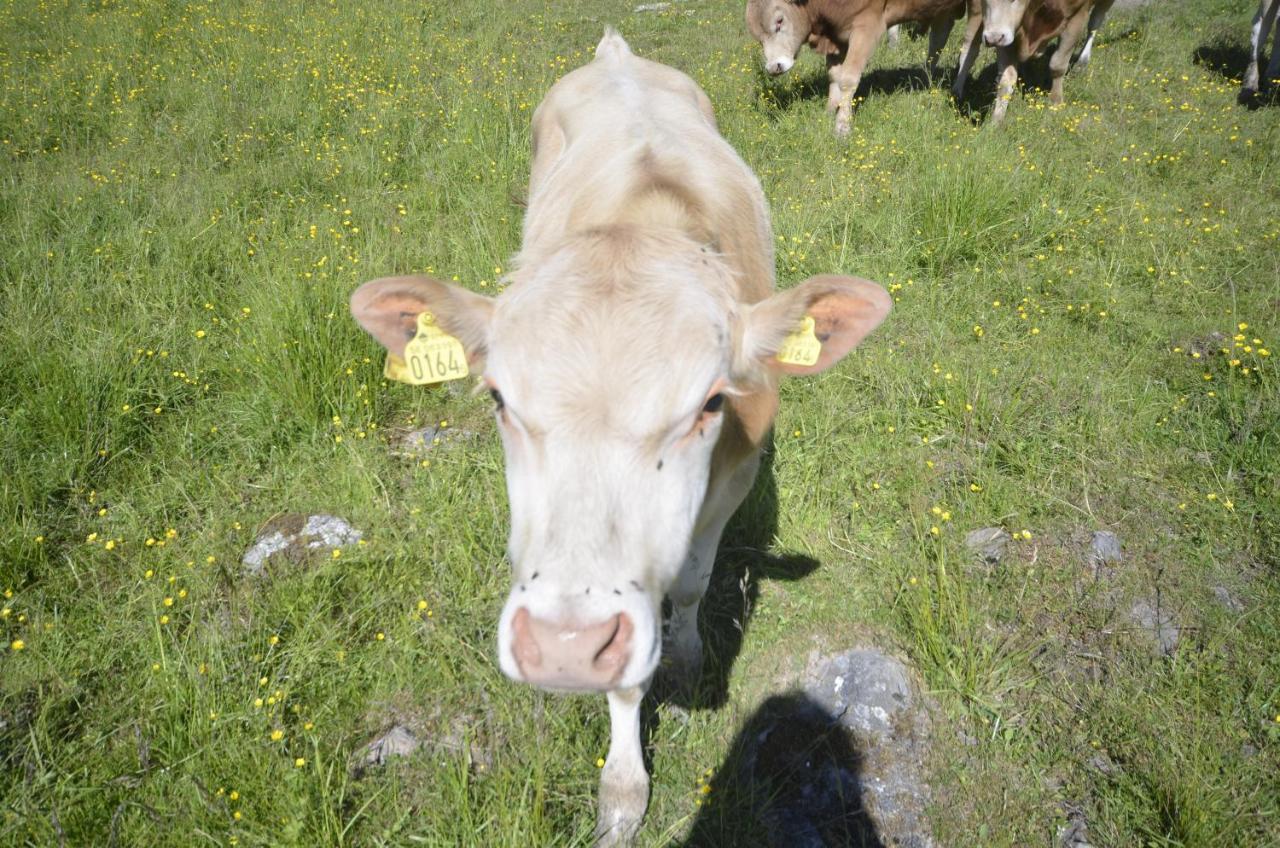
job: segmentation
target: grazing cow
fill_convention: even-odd
[[[1114,0],[982,0],[983,39],[986,44],[997,49],[998,76],[997,95],[992,116],[994,124],[1002,121],[1016,84],[1018,64],[1041,53],[1053,38],[1060,36],[1060,41],[1049,62],[1052,79],[1050,101],[1055,104],[1063,103],[1062,78],[1069,68],[1073,51],[1082,34],[1087,31],[1086,45],[1081,55],[1082,63],[1087,64],[1091,52],[1094,34],[1101,25]]]
[[[764,196],[754,174],[718,132],[709,100],[693,80],[674,69],[636,57],[621,36],[609,29],[596,49],[595,59],[554,84],[534,114],[532,166],[522,244],[506,289],[493,300],[426,276],[390,277],[367,283],[352,295],[355,319],[393,354],[402,355],[423,311],[431,312],[437,327],[457,339],[492,396],[505,455],[511,522],[508,550],[514,580],[498,624],[498,664],[510,678],[552,690],[604,691],[608,697],[612,737],[600,787],[598,833],[602,845],[624,843],[635,833],[647,804],[649,786],[639,738],[639,705],[662,655],[662,602],[670,598],[671,664],[696,681],[703,653],[696,620],[724,526],[751,488],[778,403],[777,381],[785,374],[814,374],[833,365],[884,319],[893,302],[881,286],[855,277],[817,276],[775,294],[773,240]],[[809,329],[807,356],[796,355],[797,326]]]
[[[974,54],[981,24],[980,0],[747,0],[746,19],[748,30],[763,46],[765,70],[772,75],[780,75],[791,68],[802,45],[807,43],[817,52],[826,56],[830,82],[827,109],[836,113],[835,133],[843,136],[849,132],[853,97],[860,82],[862,73],[876,44],[887,29],[908,21],[924,22],[929,26],[928,66],[931,74],[937,74],[937,61],[956,19],[967,10],[968,19],[962,56]],[[958,80],[968,73],[971,62],[960,66]]]
[[[1241,91],[1241,100],[1248,100],[1261,89],[1265,89],[1270,83],[1280,78],[1280,35],[1272,38],[1272,48],[1265,78],[1260,81],[1259,71],[1268,38],[1276,24],[1277,15],[1280,10],[1280,0],[1260,0],[1259,8],[1253,20],[1251,31],[1250,56]]]

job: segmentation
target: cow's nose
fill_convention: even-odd
[[[791,67],[791,63],[783,59],[777,59],[766,63],[766,69],[769,74],[776,76],[786,72]]]
[[[625,669],[630,656],[634,626],[629,616],[619,613],[603,621],[584,626],[569,622],[536,619],[526,608],[520,607],[512,618],[512,653],[524,680],[533,685],[554,689],[605,690],[613,688]]]
[[[991,47],[999,47],[1006,46],[1012,42],[1012,33],[1006,30],[993,30],[989,31],[984,31],[983,36],[985,44]]]

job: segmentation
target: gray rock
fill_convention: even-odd
[[[384,765],[392,757],[409,755],[419,748],[421,744],[415,735],[408,728],[401,725],[396,725],[372,741],[367,745],[363,762],[366,767]]]
[[[1106,753],[1100,751],[1088,760],[1088,765],[1095,770],[1108,777],[1112,777],[1120,773],[1121,769]]]
[[[1109,531],[1097,531],[1092,534],[1091,553],[1091,559],[1096,564],[1121,561],[1123,557],[1121,543],[1117,535]]]
[[[416,457],[441,447],[473,438],[476,434],[470,430],[432,425],[400,432],[391,441],[392,452],[400,456]]]
[[[806,692],[847,728],[868,736],[889,736],[893,731],[895,719],[913,707],[912,688],[905,666],[897,659],[875,650],[854,650],[830,658],[807,683]]]
[[[1147,633],[1157,654],[1163,656],[1170,656],[1176,651],[1180,637],[1180,629],[1170,612],[1163,609],[1159,609],[1147,600],[1138,600],[1130,610],[1130,619]]]
[[[1058,830],[1057,844],[1062,848],[1091,848],[1091,843],[1088,842],[1087,823],[1082,808],[1077,804],[1067,801],[1064,805],[1067,816],[1067,823]]]
[[[1217,585],[1211,588],[1217,600],[1223,607],[1232,612],[1241,612],[1245,609],[1245,605],[1225,587],[1220,585]]]
[[[968,533],[964,540],[965,546],[985,561],[992,564],[999,562],[1002,558],[1006,548],[1011,539],[1010,535],[1001,527],[990,527],[974,530]]]
[[[301,515],[293,514],[279,517],[268,523],[242,558],[242,563],[247,574],[261,577],[270,558],[278,556],[297,561],[320,549],[327,550],[344,548],[357,544],[364,534],[341,518],[326,514]]]

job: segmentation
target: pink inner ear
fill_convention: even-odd
[[[812,300],[805,312],[815,320],[814,334],[822,345],[817,362],[808,366],[788,364],[774,360],[769,364],[779,372],[795,375],[802,375],[820,373],[835,364],[882,322],[892,306],[892,300],[882,288],[875,284],[858,280],[855,290],[829,291]]]

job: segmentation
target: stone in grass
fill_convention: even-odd
[[[1067,823],[1058,830],[1058,838],[1057,843],[1060,848],[1093,848],[1088,840],[1088,826],[1083,810],[1080,805],[1068,801],[1063,804],[1067,817]]]
[[[968,533],[964,540],[965,546],[986,562],[992,564],[998,563],[1002,559],[1008,544],[1011,540],[1010,536],[1002,527],[990,527],[974,530]]]
[[[1131,609],[1129,618],[1151,637],[1153,650],[1160,656],[1171,656],[1177,649],[1180,637],[1180,629],[1169,612],[1156,606],[1145,600],[1138,600]]]
[[[424,427],[396,432],[390,440],[392,453],[401,456],[413,458],[437,448],[473,438],[476,434],[469,430],[429,425]]]
[[[418,749],[421,743],[410,729],[402,725],[395,725],[369,743],[366,747],[363,762],[364,767],[377,767],[385,765],[387,761],[393,757],[409,755]]]
[[[364,534],[343,519],[329,514],[289,514],[274,519],[267,524],[241,560],[247,574],[258,577],[264,573],[268,560],[278,556],[297,563],[319,550],[330,550],[356,545]]]
[[[1245,608],[1245,604],[1228,589],[1224,586],[1220,585],[1216,585],[1212,587],[1213,593],[1218,602],[1226,609],[1231,612],[1242,612]]]
[[[1121,542],[1115,534],[1109,531],[1095,531],[1092,536],[1091,549],[1091,558],[1096,565],[1109,562],[1119,562],[1123,558]]]

